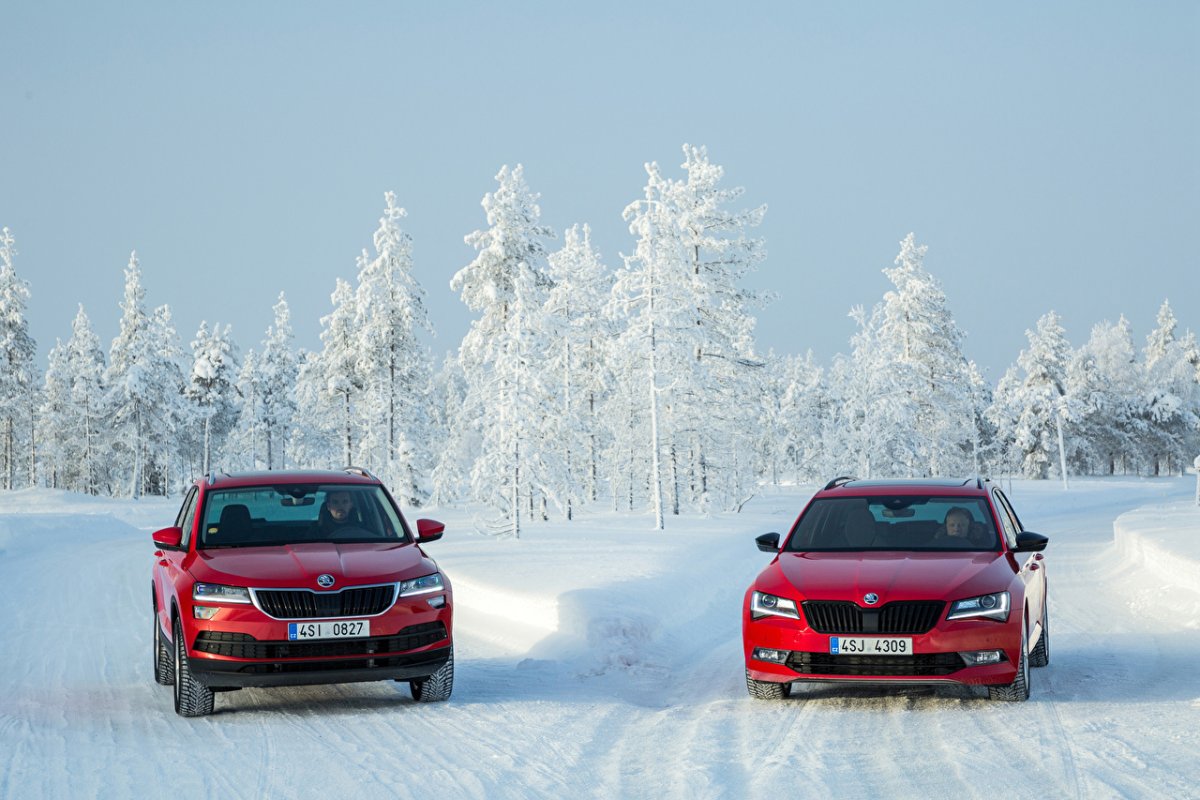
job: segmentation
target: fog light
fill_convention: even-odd
[[[990,650],[988,651],[960,652],[960,655],[968,666],[976,666],[1000,663],[1003,657],[1002,651],[998,650]]]
[[[220,609],[216,607],[194,606],[193,611],[194,616],[196,619],[209,620],[213,618]]]
[[[428,599],[428,603],[431,607],[436,608],[442,608],[445,604],[445,596],[439,596]]]
[[[788,651],[772,649],[757,648],[753,651],[752,658],[755,660],[781,664],[787,660],[789,653]]]

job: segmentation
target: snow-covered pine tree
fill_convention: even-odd
[[[294,336],[290,321],[290,310],[282,291],[273,307],[274,319],[262,343],[262,353],[253,387],[248,387],[254,395],[253,410],[256,428],[261,425],[266,469],[286,468],[288,462],[287,442],[296,408],[295,392],[299,369],[299,360],[293,344]]]
[[[357,321],[361,345],[356,367],[364,383],[360,413],[363,418],[363,437],[359,445],[365,465],[379,469],[400,503],[419,508],[428,498],[426,467],[430,460],[428,391],[431,369],[428,353],[417,338],[419,329],[432,333],[424,305],[424,293],[413,274],[411,237],[399,225],[406,212],[396,204],[395,193],[385,192],[385,210],[373,238],[375,257],[369,259],[365,250],[360,258],[356,299]]]
[[[1128,321],[1122,316],[1115,325],[1105,321],[1094,326],[1088,341],[1073,354],[1067,372],[1067,396],[1072,399],[1071,439],[1075,439],[1070,448],[1076,470],[1113,475],[1136,467],[1141,443],[1145,438],[1146,420],[1140,409],[1143,397],[1143,372],[1137,358]]]
[[[71,385],[66,346],[58,339],[50,351],[42,396],[42,405],[38,415],[39,467],[46,485],[52,488],[74,488],[72,470],[76,465],[69,453],[72,441]]]
[[[0,232],[0,481],[5,489],[16,488],[20,482],[33,482],[36,441],[33,430],[39,378],[35,364],[36,344],[29,334],[25,311],[30,294],[27,284],[15,272],[15,240],[6,226]]]
[[[81,303],[72,325],[72,335],[66,346],[66,366],[71,383],[70,390],[71,420],[69,426],[71,437],[69,452],[78,469],[78,483],[72,488],[90,494],[98,494],[102,490],[109,491],[111,475],[109,461],[105,454],[111,439],[112,427],[104,415],[107,390],[105,382],[105,358],[99,337],[92,330],[89,319]]]
[[[104,383],[108,386],[105,402],[106,415],[113,432],[112,458],[117,471],[125,475],[130,496],[136,498],[146,493],[165,493],[168,489],[170,463],[175,454],[176,435],[182,418],[182,372],[178,366],[179,346],[168,307],[162,305],[151,315],[146,312],[140,264],[134,251],[125,269],[125,285],[119,333],[112,342]]]
[[[155,309],[151,317],[150,336],[155,345],[152,351],[153,360],[148,371],[146,405],[148,425],[146,432],[147,453],[144,461],[145,493],[165,496],[182,487],[184,481],[191,477],[192,470],[181,458],[181,435],[192,418],[184,394],[186,381],[182,367],[182,348],[169,306],[164,304]]]
[[[294,419],[293,441],[299,462],[312,466],[327,466],[340,460],[343,465],[352,464],[361,433],[358,405],[361,401],[364,382],[358,371],[359,343],[355,294],[350,284],[339,278],[331,298],[333,311],[321,319],[322,329],[320,336],[323,346],[321,352],[309,354],[301,363],[297,381],[297,412]]]
[[[803,356],[789,356],[784,359],[781,377],[776,386],[781,390],[777,402],[779,419],[772,427],[779,431],[775,446],[779,451],[775,457],[781,465],[771,468],[772,481],[778,483],[780,478],[786,477],[797,483],[807,480],[814,480],[826,475],[822,442],[822,421],[828,417],[830,404],[823,369],[816,364],[811,350]]]
[[[1177,334],[1177,321],[1168,301],[1164,301],[1157,315],[1157,327],[1149,334],[1144,352],[1145,388],[1143,406],[1147,427],[1147,435],[1143,443],[1145,455],[1153,475],[1182,469],[1191,461],[1198,442],[1197,432],[1200,427],[1200,396],[1190,355]]]
[[[764,240],[750,236],[749,231],[762,223],[767,206],[733,210],[728,207],[744,195],[743,187],[722,188],[724,168],[711,162],[705,148],[683,145],[685,180],[671,183],[672,204],[676,209],[696,295],[695,324],[700,344],[694,354],[694,386],[678,395],[678,418],[687,420],[691,485],[692,503],[707,505],[706,494],[716,498],[718,507],[736,507],[745,500],[753,480],[754,456],[752,438],[744,435],[756,421],[756,405],[747,399],[762,396],[763,361],[755,352],[753,310],[767,298],[742,286],[742,282],[766,256]]]
[[[552,342],[543,369],[556,378],[560,413],[547,419],[544,437],[558,452],[558,459],[565,467],[555,491],[565,502],[567,520],[572,519],[575,508],[597,498],[604,430],[597,413],[606,389],[606,376],[602,358],[603,346],[611,334],[602,309],[611,290],[611,276],[591,243],[591,227],[574,225],[564,233],[564,248],[549,256],[549,273],[553,281],[544,310],[544,327]]]
[[[615,344],[613,370],[617,380],[633,384],[613,391],[620,404],[635,402],[633,407],[613,409],[620,439],[644,430],[650,464],[646,483],[656,528],[661,528],[664,508],[677,515],[685,504],[701,510],[713,505],[732,509],[745,498],[754,459],[753,441],[742,434],[755,422],[756,404],[745,399],[758,397],[761,361],[753,352],[753,324],[747,308],[756,298],[736,284],[762,257],[761,241],[746,237],[746,230],[760,222],[765,209],[731,212],[723,207],[742,192],[718,188],[723,170],[710,163],[703,149],[684,146],[686,181],[665,179],[657,164],[646,164],[648,179],[643,198],[630,204],[623,213],[638,243],[618,274],[609,307],[610,316],[627,323]]]
[[[210,333],[206,321],[202,321],[191,347],[193,355],[192,366],[184,394],[192,406],[190,415],[202,429],[196,437],[200,445],[200,474],[209,474],[212,454],[222,450],[226,439],[237,420],[235,373],[238,367],[234,345],[231,340],[229,325],[223,329],[217,322]]]
[[[456,353],[450,352],[445,357],[442,368],[433,376],[431,388],[431,407],[430,449],[439,455],[432,472],[431,480],[432,490],[430,501],[433,506],[443,506],[454,502],[467,495],[470,489],[468,472],[473,459],[472,454],[478,452],[478,442],[472,428],[465,420],[462,411],[467,392],[467,386]]]
[[[869,382],[866,414],[875,430],[871,438],[877,451],[874,466],[879,474],[907,476],[961,474],[973,467],[974,416],[973,387],[968,363],[961,348],[963,337],[954,320],[939,282],[922,266],[927,246],[917,246],[912,232],[902,242],[894,267],[883,270],[896,289],[888,292],[865,324],[871,328],[870,341],[859,339],[860,378]]]
[[[541,312],[550,281],[546,271],[546,240],[554,237],[553,231],[540,223],[539,197],[528,188],[520,165],[511,170],[506,166],[495,176],[500,188],[482,198],[489,228],[471,233],[464,240],[478,251],[476,258],[453,277],[450,288],[460,292],[464,304],[482,316],[473,321],[461,345],[459,358],[467,388],[461,417],[451,437],[480,435],[480,446],[470,472],[474,498],[501,513],[502,520],[495,529],[519,537],[523,506],[539,514],[546,498],[561,504],[553,489],[559,469],[554,452],[538,433],[542,420],[557,412],[540,366],[550,346],[541,329]],[[452,443],[449,452],[460,450]]]
[[[1047,479],[1056,461],[1061,477],[1065,452],[1063,426],[1067,412],[1066,387],[1066,371],[1072,352],[1056,312],[1052,311],[1040,318],[1035,329],[1026,332],[1030,348],[1022,351],[1017,360],[1019,370],[998,386],[991,416],[1002,437],[1011,441],[1025,477],[1037,479]]]
[[[238,469],[253,470],[270,467],[264,455],[269,448],[265,445],[263,394],[261,385],[262,371],[259,366],[260,356],[251,348],[245,354],[233,388],[237,397],[237,415],[235,424],[226,441],[222,462],[229,470]]]

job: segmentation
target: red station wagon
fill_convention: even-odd
[[[1029,668],[1047,665],[1050,655],[1045,560],[1047,537],[1025,530],[1002,490],[984,480],[863,481],[839,477],[815,494],[781,543],[778,532],[758,536],[758,548],[776,555],[746,592],[742,616],[747,689],[755,699],[788,698],[794,682],[841,682],[902,685],[948,683],[986,686],[991,699],[1023,701],[1029,697]]]
[[[416,701],[447,700],[453,687],[452,598],[450,583],[420,546],[442,537],[444,526],[435,520],[418,519],[414,533],[380,480],[363,470],[351,468],[341,472],[262,472],[205,477],[189,489],[174,525],[154,533],[155,552],[152,579],[154,676],[159,684],[174,686],[175,712],[192,718],[213,712],[215,692],[254,687],[390,680],[407,681]]]

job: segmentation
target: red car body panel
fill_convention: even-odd
[[[763,682],[825,681],[894,684],[952,683],[978,685],[1010,684],[1015,678],[1020,657],[1022,624],[1027,625],[1027,652],[1033,649],[1041,635],[1042,612],[1046,594],[1043,555],[1039,552],[1018,552],[1005,535],[999,535],[995,551],[937,551],[885,550],[789,552],[789,545],[811,504],[828,497],[894,497],[935,495],[940,498],[986,499],[997,532],[1004,530],[994,492],[998,490],[982,481],[973,480],[956,485],[930,481],[860,482],[831,486],[815,494],[779,545],[779,551],[746,592],[743,605],[743,640],[747,677]],[[787,664],[754,659],[754,650],[761,648],[822,656],[830,654],[830,636],[881,636],[877,633],[821,633],[812,628],[803,609],[797,619],[778,616],[752,617],[751,604],[755,590],[794,601],[800,610],[806,601],[850,602],[865,610],[903,601],[938,601],[946,604],[932,629],[925,633],[911,634],[913,657],[1002,649],[1005,658],[998,664],[966,666],[942,675],[911,673],[858,675],[815,671],[800,673]],[[978,618],[949,621],[945,618],[953,601],[1004,591],[1010,593],[1010,611],[1006,621]],[[863,600],[867,592],[879,595],[876,603],[869,607]]]

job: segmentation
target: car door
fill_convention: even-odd
[[[169,638],[172,634],[170,617],[172,600],[184,575],[182,562],[186,555],[193,530],[198,496],[198,489],[194,485],[185,498],[174,524],[182,529],[183,537],[179,548],[160,547],[155,551],[154,582],[158,594],[159,624]]]
[[[1029,633],[1031,641],[1035,639],[1043,617],[1042,612],[1046,597],[1046,579],[1042,552],[1013,554],[1020,566],[1019,575],[1025,586],[1026,605],[1029,610],[1030,629]],[[999,488],[994,488],[993,495],[1005,534],[1011,547],[1015,547],[1017,535],[1024,530],[1019,519],[1005,495]]]

